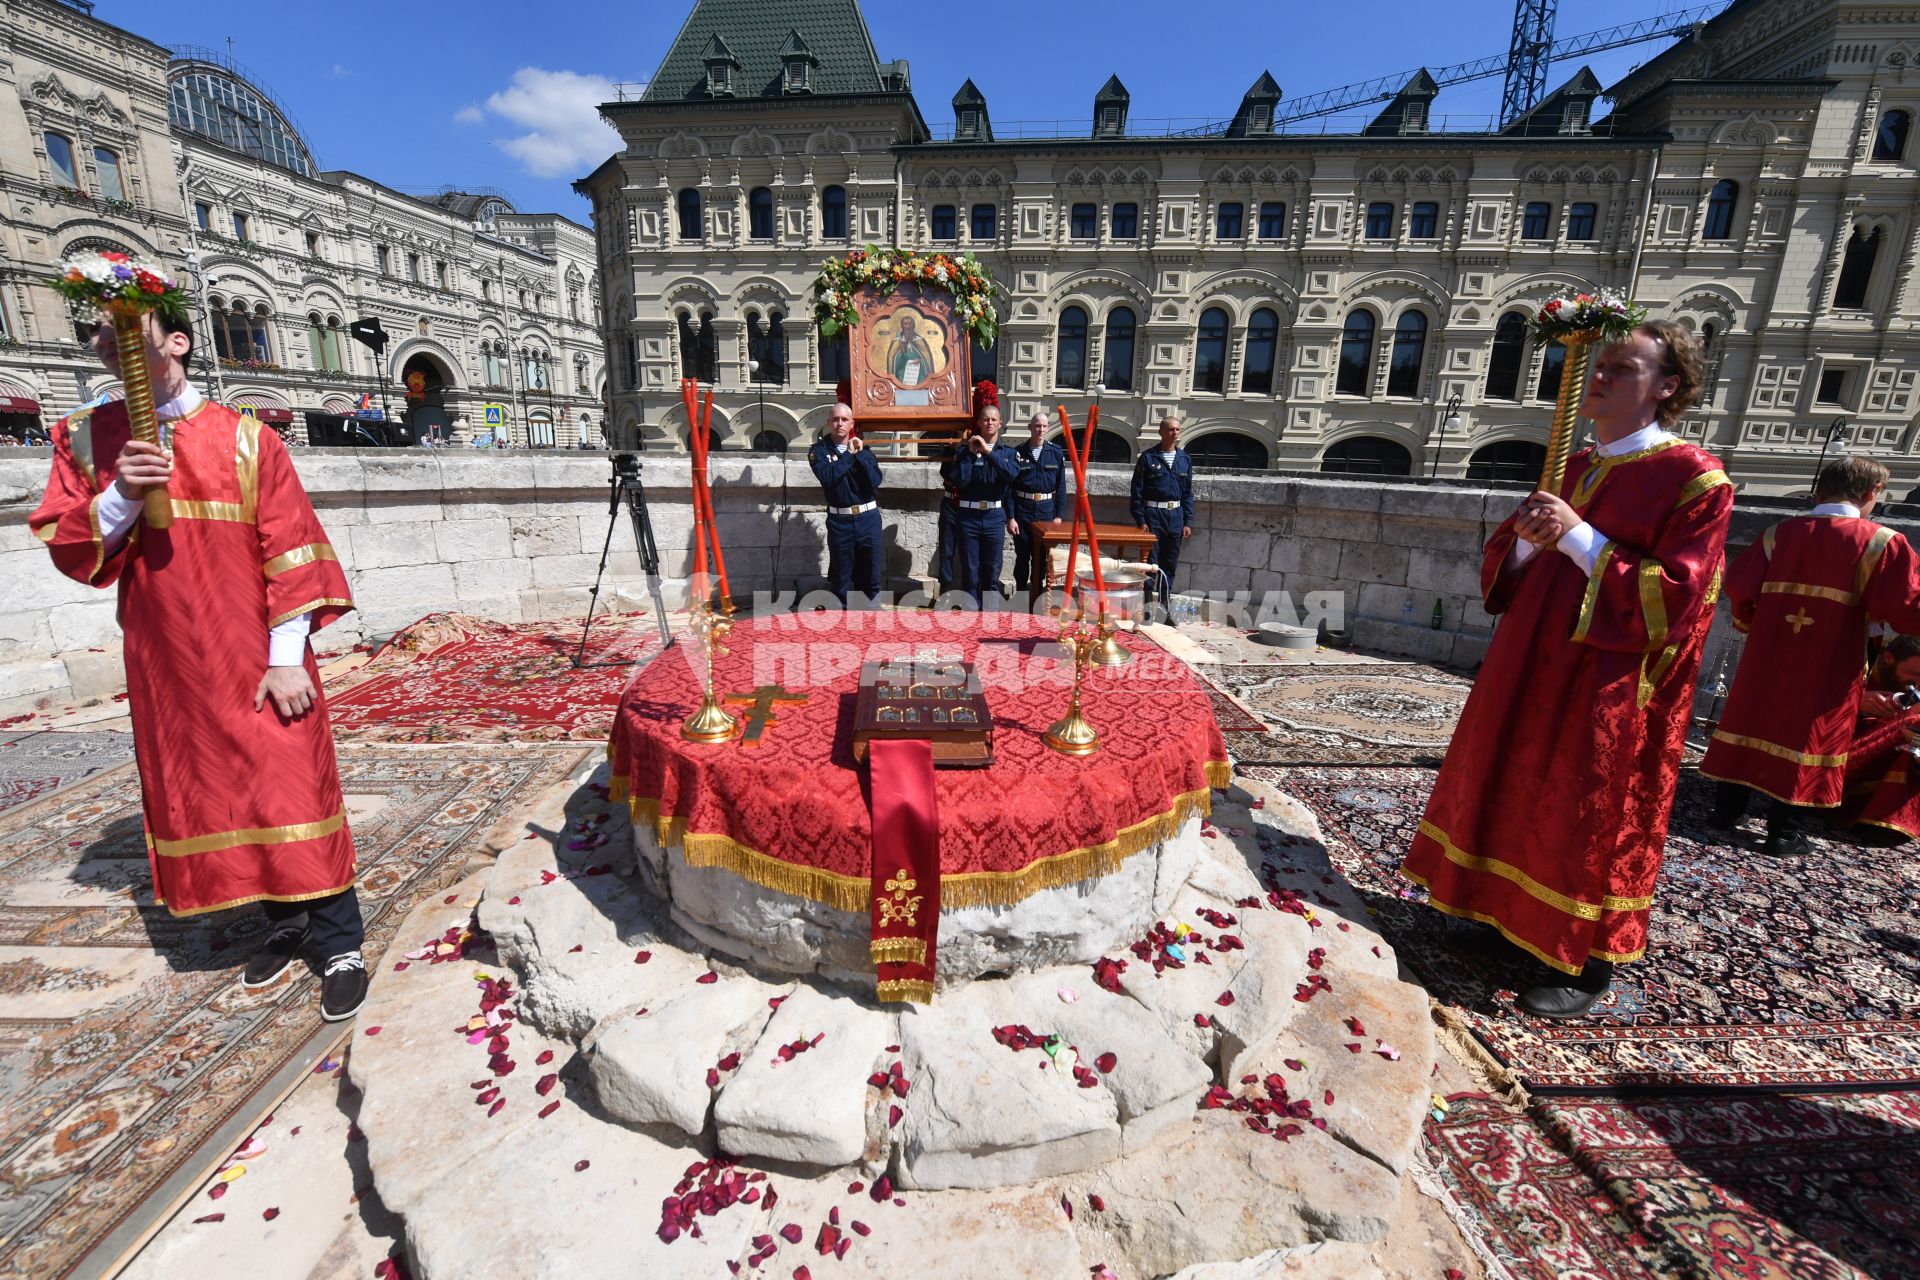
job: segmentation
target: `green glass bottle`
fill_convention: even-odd
[[[1430,627],[1436,630],[1442,629],[1444,617],[1442,602],[1436,597],[1432,610]]]

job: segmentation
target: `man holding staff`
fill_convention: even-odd
[[[62,573],[95,587],[118,586],[128,690],[155,898],[179,917],[259,902],[277,926],[247,966],[242,981],[251,988],[272,983],[309,944],[324,965],[320,1012],[329,1022],[353,1016],[367,992],[362,920],[354,888],[355,863],[326,711],[307,634],[353,608],[346,579],[277,434],[203,398],[183,372],[193,343],[182,293],[142,267],[163,304],[125,331],[145,337],[145,351],[120,349],[114,323],[100,324],[94,347],[134,395],[135,377],[121,363],[145,359],[157,408],[159,444],[138,439],[128,400],[77,411],[54,426],[55,454],[45,497],[28,522]],[[164,527],[145,501],[151,490],[172,512]]]
[[[1568,1019],[1586,1014],[1610,985],[1614,964],[1640,959],[1681,759],[1696,670],[1718,590],[1734,493],[1716,459],[1667,431],[1694,401],[1702,382],[1701,348],[1689,332],[1668,320],[1641,324],[1598,352],[1579,413],[1594,423],[1598,444],[1571,457],[1560,492],[1534,492],[1497,530],[1486,548],[1481,586],[1488,612],[1504,615],[1456,731],[1402,872],[1430,889],[1435,909],[1491,927],[1553,971],[1520,996],[1520,1008],[1540,1016]]]

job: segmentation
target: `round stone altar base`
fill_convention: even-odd
[[[1103,1264],[1121,1278],[1367,1275],[1364,1245],[1385,1235],[1426,1111],[1435,1046],[1424,992],[1399,980],[1394,957],[1312,836],[1311,817],[1280,794],[1237,788],[1214,794],[1214,813],[1123,867],[1137,910],[1092,929],[1104,881],[1007,912],[1001,952],[987,915],[941,938],[980,939],[968,981],[951,984],[928,1006],[876,1006],[840,949],[864,944],[865,921],[827,920],[798,900],[728,889],[632,835],[619,806],[577,806],[559,843],[606,844],[557,854],[544,840],[517,844],[488,873],[476,916],[498,953],[378,978],[351,1061],[376,1180],[387,1203],[404,1216],[418,1275],[723,1275],[796,1275],[1082,1278]],[[478,970],[515,978],[503,1052],[464,1044]]]

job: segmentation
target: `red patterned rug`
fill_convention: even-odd
[[[1631,1100],[1553,1098],[1524,1113],[1483,1096],[1458,1095],[1445,1118],[1426,1127],[1423,1174],[1496,1280],[1637,1280],[1660,1277],[1889,1280],[1920,1275],[1920,1092],[1834,1095],[1689,1095]]]
[[[616,700],[634,671],[659,650],[658,624],[651,615],[602,615],[594,620],[584,669],[573,666],[580,638],[580,620],[509,624],[458,614],[432,614],[399,633],[366,664],[335,681],[326,692],[337,741],[398,743],[605,741],[610,734]]]
[[[1452,944],[1443,918],[1425,905],[1425,892],[1397,874],[1436,774],[1428,768],[1240,766],[1240,773],[1267,782],[1308,805],[1317,819],[1331,859],[1372,908],[1383,932],[1437,1000],[1457,1011],[1478,1038],[1533,1091],[1697,1090],[1702,1088],[1875,1089],[1920,1085],[1920,861],[1907,849],[1863,848],[1827,838],[1813,857],[1782,861],[1760,853],[1759,827],[1730,838],[1708,828],[1712,786],[1691,772],[1683,774],[1651,917],[1649,950],[1642,961],[1620,967],[1611,991],[1585,1020],[1560,1024],[1519,1013],[1512,1001],[1545,970],[1518,950],[1499,960]]]

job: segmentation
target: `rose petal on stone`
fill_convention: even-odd
[[[1364,1036],[1366,1033],[1364,1026],[1359,1018],[1355,1017],[1348,1017],[1346,1021],[1351,1033],[1357,1036]]]
[[[1345,1046],[1350,1053],[1359,1054],[1362,1050],[1363,1046],[1358,1043],[1349,1043]]]
[[[718,981],[719,974],[713,971],[708,971],[696,978],[696,982],[703,985],[709,985]]]
[[[498,1114],[505,1104],[505,1098],[499,1098],[490,1106],[487,1113],[489,1118]]]
[[[365,1029],[364,1034],[369,1037],[378,1035],[382,1029],[378,1024]]]
[[[1332,1105],[1335,1100],[1335,1094],[1330,1090],[1324,1090],[1323,1101],[1324,1105]]]
[[[811,1280],[811,1275],[807,1266],[801,1265],[795,1269],[793,1276],[793,1280]]]
[[[280,1215],[280,1211],[278,1207],[269,1207],[263,1211],[262,1216],[263,1220],[268,1221],[273,1221]]]
[[[227,1184],[223,1182],[215,1185],[209,1189],[208,1195],[210,1199],[217,1200],[225,1195],[227,1191]]]
[[[1209,1016],[1203,1013],[1194,1015],[1193,1021],[1196,1026],[1204,1029],[1210,1027],[1211,1023]]]
[[[1289,1070],[1296,1071],[1300,1071],[1304,1070],[1304,1064],[1296,1059],[1288,1058],[1283,1060],[1283,1065]]]
[[[590,1167],[590,1160],[586,1159],[582,1159],[577,1161],[574,1167],[574,1172],[579,1172],[584,1171]]]
[[[541,1066],[546,1065],[552,1061],[555,1056],[553,1050],[544,1050],[535,1058],[535,1064]]]
[[[1401,1054],[1399,1050],[1393,1046],[1380,1042],[1378,1046],[1373,1052],[1390,1061],[1400,1061]]]
[[[1060,1204],[1068,1220],[1072,1221],[1074,1217],[1074,1211],[1070,1200],[1063,1194],[1060,1198]]]
[[[1061,1002],[1071,1005],[1077,1003],[1078,998],[1077,992],[1071,988],[1063,987],[1058,989],[1057,995]]]
[[[508,900],[508,905],[520,905],[522,901],[521,896],[515,895]]]
[[[1216,998],[1216,1004],[1223,1007],[1231,1006],[1235,1000],[1234,994],[1230,991],[1224,991]]]
[[[210,1223],[216,1223],[224,1221],[225,1216],[224,1212],[218,1212],[195,1218],[193,1221],[195,1225]]]
[[[870,1228],[862,1222],[857,1220],[853,1220],[849,1224],[852,1230],[857,1234],[863,1237],[870,1235]]]
[[[649,962],[651,958],[651,951],[642,949],[636,952],[634,959],[634,964],[645,964]]]
[[[741,1056],[738,1052],[731,1052],[720,1059],[716,1065],[719,1070],[725,1072],[736,1070],[740,1066]]]
[[[559,1108],[561,1104],[559,1100],[555,1100],[549,1102],[538,1111],[538,1117],[542,1119],[546,1118]]]
[[[1089,1208],[1096,1212],[1105,1212],[1105,1203],[1102,1197],[1096,1194],[1090,1193],[1088,1197]]]
[[[718,1070],[710,1067],[706,1073],[706,1084],[709,1089],[718,1088],[720,1081],[720,1074]]]
[[[802,1228],[797,1224],[789,1223],[780,1228],[778,1234],[789,1243],[796,1244],[802,1240],[804,1234]]]
[[[1099,1054],[1095,1060],[1095,1065],[1102,1074],[1109,1074],[1114,1070],[1117,1064],[1117,1055],[1109,1051]]]
[[[557,1083],[557,1073],[549,1073],[541,1077],[536,1083],[535,1090],[538,1095],[544,1096],[551,1092]]]
[[[903,1115],[903,1109],[897,1105],[890,1105],[888,1127],[890,1128],[897,1127]]]

